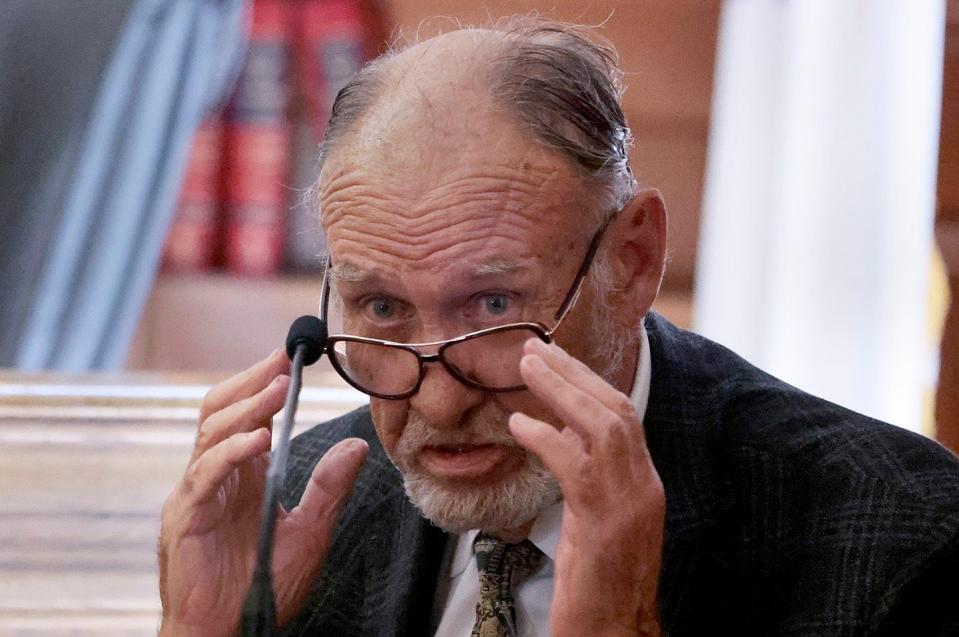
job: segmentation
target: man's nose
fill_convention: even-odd
[[[465,412],[483,401],[483,392],[465,385],[452,376],[439,361],[425,365],[423,379],[419,391],[410,398],[410,406],[432,425],[439,428],[454,428],[460,423]]]

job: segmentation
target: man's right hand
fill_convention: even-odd
[[[289,379],[286,375],[290,363],[284,351],[279,349],[263,361],[211,389],[202,403],[195,446],[185,473],[164,504],[159,545],[160,592],[163,609],[162,635],[211,637],[237,634],[241,611],[255,565],[261,503],[269,457],[272,417],[282,409]],[[292,619],[304,604],[329,547],[334,524],[367,452],[366,442],[349,438],[332,447],[317,465],[298,506],[288,512],[281,509],[277,520],[273,559],[273,569],[278,624],[282,625]]]

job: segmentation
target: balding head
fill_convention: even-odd
[[[338,95],[324,146],[325,155],[317,190],[330,258],[331,327],[345,335],[339,356],[353,372],[344,375],[371,393],[371,409],[379,440],[403,475],[409,496],[430,520],[449,530],[518,528],[558,495],[555,482],[507,432],[507,415],[518,411],[561,426],[552,413],[516,380],[524,342],[534,334],[552,340],[625,393],[631,385],[639,349],[635,334],[658,289],[665,257],[665,212],[657,192],[635,192],[626,157],[628,134],[621,111],[612,52],[591,43],[571,27],[524,21],[484,30],[458,30],[388,55],[371,64]],[[410,359],[410,349],[395,343],[412,344],[424,357]],[[462,457],[458,449],[477,449]]]
[[[482,29],[458,29],[402,49],[393,50],[370,64],[338,93],[321,152],[321,162],[347,144],[342,144],[348,137],[351,151],[363,152],[367,158],[401,155],[408,159],[428,159],[420,154],[455,154],[457,143],[467,137],[489,135],[477,123],[513,126],[531,139],[566,158],[581,180],[584,192],[598,193],[597,213],[606,213],[627,201],[635,187],[626,152],[631,139],[620,105],[620,76],[613,48],[599,42],[585,28],[528,18],[513,19]],[[501,121],[489,117],[490,112],[501,115]]]

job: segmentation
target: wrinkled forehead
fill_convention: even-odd
[[[523,258],[553,267],[580,252],[576,248],[591,231],[593,199],[584,192],[578,174],[565,158],[529,138],[498,111],[467,101],[461,112],[433,113],[432,118],[395,107],[349,136],[325,163],[319,186],[322,222],[334,262],[362,262],[368,267],[401,270],[447,270],[458,265],[467,267]]]

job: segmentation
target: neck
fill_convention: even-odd
[[[615,371],[611,379],[611,383],[616,389],[629,396],[635,383],[636,374],[638,369],[640,346],[637,338],[631,341],[623,358],[623,362],[619,369]]]

